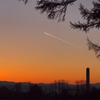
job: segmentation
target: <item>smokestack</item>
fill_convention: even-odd
[[[89,92],[90,84],[90,69],[88,68],[86,68],[86,86],[87,92]]]

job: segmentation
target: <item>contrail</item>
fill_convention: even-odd
[[[46,32],[43,33],[45,34],[52,37],[64,42],[71,45],[82,49],[81,47],[72,43],[67,41],[55,36],[50,34]]]

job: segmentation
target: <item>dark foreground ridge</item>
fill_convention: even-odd
[[[50,84],[36,84],[26,83],[22,83],[6,82],[0,82],[0,99],[25,99],[30,100],[28,99],[35,100],[98,100],[98,97],[100,100],[100,88],[95,87],[98,86],[100,86],[99,82],[98,84],[91,84],[90,87],[88,95],[87,94],[87,85],[83,83],[85,82],[81,80],[82,81],[76,82],[76,85],[72,85],[64,82],[65,81],[60,81]]]

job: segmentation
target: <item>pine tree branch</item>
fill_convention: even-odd
[[[73,2],[77,1],[75,0],[39,0],[41,1],[37,1],[37,6],[35,8],[36,10],[40,10],[41,14],[42,13],[46,12],[47,16],[47,18],[52,19],[57,19],[58,17],[58,21],[64,21],[65,19],[66,12],[67,8],[67,6],[73,4]]]
[[[30,0],[20,0],[18,1],[22,1],[26,4],[28,4],[26,3]]]
[[[84,8],[84,7],[81,3],[79,9],[80,10],[80,14],[81,14],[83,19],[87,21],[85,23],[81,23],[79,20],[77,23],[74,23],[70,22],[70,24],[71,28],[75,29],[79,29],[86,32],[93,28],[97,28],[98,30],[100,27],[100,0],[97,1],[99,2],[93,2],[93,7],[90,11],[86,8]],[[95,53],[98,59],[99,57],[100,59],[100,46],[98,46],[98,45],[93,43],[88,39],[87,38],[87,43],[89,50],[93,50]]]
[[[79,29],[86,32],[87,33],[90,29],[95,28],[99,29],[100,27],[100,22],[93,22],[85,23],[77,22],[79,23],[74,23],[70,22],[70,24],[71,28],[75,29]]]
[[[89,50],[93,50],[95,53],[98,59],[99,57],[100,59],[100,46],[97,46],[99,45],[92,43],[87,37],[87,42],[88,48]]]

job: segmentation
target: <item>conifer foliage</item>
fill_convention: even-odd
[[[36,10],[40,10],[41,14],[42,13],[46,12],[48,18],[51,19],[57,19],[58,17],[58,21],[64,21],[65,19],[66,12],[67,8],[68,5],[72,5],[74,1],[75,2],[77,0],[39,0],[41,1],[37,1],[37,3]]]
[[[72,28],[77,29],[78,29],[82,30],[86,32],[90,30],[91,28],[95,28],[99,29],[100,28],[100,0],[98,0],[99,2],[93,2],[93,7],[90,11],[86,8],[84,8],[84,7],[81,3],[79,9],[80,10],[80,14],[81,14],[83,19],[86,20],[86,23],[81,23],[80,21],[77,23],[73,23],[75,24],[71,23]]]
[[[87,33],[90,29],[94,28],[99,29],[100,27],[100,0],[96,1],[98,2],[93,2],[93,8],[90,10],[89,10],[86,8],[85,8],[81,3],[79,8],[80,12],[80,15],[81,13],[82,17],[85,21],[85,23],[81,23],[79,20],[77,23],[74,23],[70,22],[70,26],[74,29],[79,29],[86,32]],[[95,53],[98,59],[99,57],[100,59],[100,46],[97,44],[96,44],[89,40],[89,37],[87,40],[87,43],[89,50],[93,50]]]

